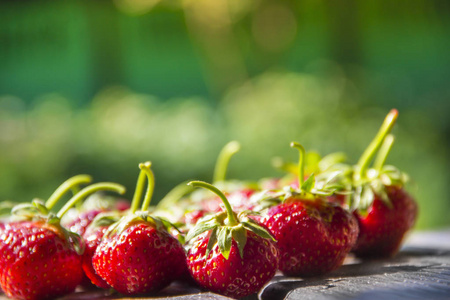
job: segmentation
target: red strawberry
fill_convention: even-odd
[[[337,205],[328,202],[324,197],[329,191],[314,189],[315,180],[313,174],[305,182],[299,180],[300,191],[290,188],[279,196],[283,203],[272,207],[268,210],[267,215],[264,219],[264,223],[272,233],[277,241],[280,252],[280,264],[279,268],[285,275],[306,277],[324,274],[336,269],[341,266],[348,252],[352,249],[358,234],[358,228],[356,220],[350,213]],[[300,150],[300,174],[299,179],[303,177],[303,166],[304,148],[295,142],[290,145]]]
[[[146,211],[149,205],[154,184],[154,178],[150,168],[150,162],[139,165],[141,171],[138,182],[130,213],[109,227],[93,256],[92,261],[96,273],[112,287],[122,294],[130,295],[147,293],[157,291],[166,286],[185,272],[186,267],[184,250],[180,242],[169,234],[160,219],[150,216]],[[149,184],[142,207],[140,212],[136,212],[146,175],[148,178]]]
[[[98,247],[93,258],[93,264],[96,271],[109,285],[121,293],[129,295],[147,293],[157,291],[166,286],[181,275],[185,268],[179,268],[186,263],[184,262],[185,256],[184,251],[180,243],[166,231],[150,226],[148,222],[132,224],[119,234],[113,236],[104,240]]]
[[[388,205],[376,194],[372,204],[368,209],[367,215],[355,212],[355,216],[357,217],[360,229],[359,237],[353,251],[358,257],[387,257],[395,255],[399,250],[406,232],[413,227],[416,219],[418,208],[416,203],[413,198],[406,193],[400,186],[387,186],[386,191],[391,205]]]
[[[83,202],[81,206],[70,210],[65,216],[67,217],[62,220],[63,226],[83,237],[86,230],[96,216],[103,212],[112,211],[122,211],[127,209],[131,206],[128,201],[100,193],[97,193],[92,195]],[[91,279],[86,273],[80,285],[85,289],[91,289],[96,286],[104,288],[110,288],[106,283],[100,284],[103,280],[100,279],[93,269],[91,261],[89,263],[90,269],[86,267],[88,271],[92,273]],[[90,261],[92,258],[93,252],[95,248],[92,249],[93,245],[91,240],[91,244],[86,249],[90,256]],[[89,260],[85,258],[84,261]]]
[[[355,218],[341,207],[330,203],[320,198],[306,199],[299,195],[295,195],[285,199],[284,203],[270,208],[264,223],[272,233],[277,240],[280,251],[280,264],[279,268],[285,275],[307,277],[324,274],[334,270],[341,266],[347,254],[352,248],[356,240],[358,232],[358,226]]]
[[[352,178],[355,191],[351,199],[352,205],[357,208],[354,213],[358,220],[360,232],[354,251],[357,256],[370,258],[375,257],[389,257],[395,255],[398,251],[405,235],[413,226],[417,217],[418,209],[416,202],[403,188],[406,176],[393,166],[383,166],[394,142],[394,137],[389,134],[398,116],[397,110],[393,109],[386,117],[378,133],[359,160]],[[379,152],[372,168],[368,168],[377,151]]]
[[[58,297],[72,292],[81,281],[83,273],[81,267],[81,254],[84,248],[84,243],[77,235],[64,229],[60,224],[61,217],[76,203],[90,194],[99,190],[112,190],[120,193],[124,193],[124,188],[118,184],[102,183],[92,185],[75,194],[63,207],[56,216],[48,212],[48,207],[36,200],[31,204],[20,204],[12,211],[17,215],[19,215],[30,221],[13,222],[6,224],[0,238],[0,284],[5,293],[10,297],[20,299],[45,299]]]
[[[242,213],[236,215],[232,210],[230,204],[223,193],[213,186],[199,181],[193,181],[191,185],[204,187],[216,193],[223,201],[226,211],[202,220],[189,233],[187,239],[192,240],[187,259],[188,268],[192,276],[200,286],[217,293],[234,298],[241,298],[257,292],[274,276],[278,265],[278,250],[271,235],[259,224]]]
[[[60,229],[42,221],[40,222],[30,222],[12,223],[6,227],[0,238],[0,258],[2,270],[0,277],[0,283],[2,288],[9,297],[20,299],[42,299],[55,298],[73,292],[82,279],[81,258],[69,240],[65,238]]]
[[[85,274],[92,284],[96,286],[105,289],[111,288],[110,287],[107,282],[100,277],[95,271],[92,263],[92,259],[94,255],[96,250],[102,239],[104,234],[108,228],[108,225],[103,227],[98,227],[94,230],[90,232],[86,232],[83,236],[84,242],[85,240],[86,246],[85,251],[83,255],[82,267]]]
[[[100,277],[96,272],[93,266],[92,260],[96,250],[109,226],[120,219],[120,212],[105,212],[96,216],[86,230],[82,237],[84,240],[86,245],[85,250],[83,256],[82,267],[84,271],[88,283],[92,284],[98,287],[105,289],[109,289],[110,287],[107,282]]]
[[[98,209],[97,210],[93,210],[82,212],[77,215],[67,224],[62,224],[69,230],[83,236],[87,228],[98,214],[99,214],[103,211]],[[84,289],[91,289],[97,286],[105,288],[109,288],[109,286],[104,287],[99,285],[92,282],[91,278],[88,277],[85,273],[80,284]],[[86,247],[85,252],[86,252],[90,253],[91,247]],[[76,209],[72,209],[76,212],[79,211]],[[86,253],[85,254],[82,256],[86,256]],[[93,253],[90,257],[92,258]]]

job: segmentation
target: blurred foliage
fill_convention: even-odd
[[[305,74],[278,72],[267,73],[229,91],[215,108],[203,98],[180,98],[163,101],[153,96],[134,93],[124,88],[116,87],[103,90],[84,109],[73,109],[70,101],[56,94],[41,97],[32,107],[26,107],[24,102],[12,97],[1,97],[0,102],[0,198],[24,202],[34,197],[46,198],[56,186],[66,178],[77,173],[89,173],[98,181],[116,181],[129,187],[128,198],[132,194],[138,172],[137,163],[147,160],[152,160],[156,177],[155,203],[174,186],[184,180],[197,179],[211,181],[216,156],[223,145],[233,138],[242,143],[242,149],[231,162],[229,177],[240,179],[258,179],[263,177],[283,175],[271,167],[270,161],[276,155],[296,162],[298,154],[288,146],[291,141],[301,142],[309,150],[315,150],[324,155],[336,151],[346,151],[354,163],[375,134],[387,111],[360,106],[361,97],[353,83],[331,63],[327,77]],[[418,227],[423,228],[448,224],[448,183],[450,179],[447,170],[449,163],[442,134],[425,115],[418,111],[400,111],[400,117],[394,133],[398,138],[388,161],[410,174],[414,181],[409,188],[420,204],[421,210]]]

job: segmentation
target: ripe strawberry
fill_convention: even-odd
[[[277,240],[280,251],[280,264],[279,268],[285,275],[307,277],[324,274],[334,270],[341,266],[347,254],[352,248],[356,240],[358,232],[358,226],[355,218],[341,207],[330,203],[320,198],[310,199],[304,198],[300,195],[294,195],[285,199],[283,204],[278,205],[269,209],[268,214],[264,223],[272,233]]]
[[[86,277],[85,276],[87,282],[82,283],[83,285],[88,287],[87,283],[92,284],[100,288],[109,289],[110,287],[107,282],[100,277],[96,272],[93,266],[92,260],[96,250],[109,226],[120,219],[121,213],[117,212],[104,212],[97,215],[92,221],[82,236],[86,244],[85,249],[83,256],[82,263],[82,267]]]
[[[2,288],[9,297],[20,299],[40,299],[55,298],[73,292],[82,279],[81,258],[70,241],[66,239],[60,229],[42,221],[30,222],[12,223],[5,229],[0,238],[0,258],[2,269],[0,277],[0,283]]]
[[[49,213],[47,207],[39,201],[35,200],[30,204],[20,204],[13,209],[15,215],[21,217],[22,221],[7,223],[0,237],[0,284],[4,292],[11,298],[24,299],[45,299],[58,297],[72,292],[81,281],[83,273],[81,267],[81,254],[84,248],[84,243],[79,236],[64,229],[60,224],[61,217],[76,203],[90,194],[99,190],[110,190],[123,193],[125,189],[120,185],[108,183],[98,183],[85,188],[73,196],[56,215]],[[60,198],[61,193],[53,198]]]
[[[389,134],[398,116],[397,110],[393,109],[386,117],[378,133],[361,157],[354,169],[353,178],[353,186],[355,191],[351,199],[351,205],[356,208],[354,214],[358,220],[360,232],[357,242],[353,250],[357,256],[369,258],[376,257],[389,257],[395,255],[398,251],[405,235],[413,226],[417,217],[418,209],[415,200],[404,190],[403,186],[406,180],[406,176],[393,166],[383,166],[394,142],[394,137]],[[372,168],[368,168],[377,151],[379,152]]]
[[[287,191],[277,195],[283,203],[270,207],[263,221],[277,241],[280,252],[280,264],[279,268],[285,275],[306,277],[324,274],[336,269],[341,266],[347,254],[351,249],[356,241],[358,230],[356,219],[348,212],[339,206],[328,202],[324,196],[333,191],[314,189],[315,181],[313,174],[305,182],[300,179],[304,177],[303,164],[304,148],[295,142],[290,145],[300,150],[299,190],[288,187]]]
[[[141,171],[130,212],[108,228],[96,250],[92,259],[92,263],[97,274],[113,288],[123,294],[129,295],[140,294],[158,291],[180,276],[186,270],[185,253],[181,243],[168,233],[160,219],[150,216],[146,211],[150,203],[154,182],[153,174],[150,169],[151,163],[139,164]],[[149,183],[141,211],[136,212],[142,193],[142,188],[147,175]]]
[[[123,199],[117,199],[117,197],[113,197],[102,193],[95,193],[89,197],[80,205],[68,211],[65,215],[61,222],[65,228],[82,236],[83,236],[88,226],[89,226],[96,216],[103,212],[112,211],[122,211],[127,209],[130,207],[129,202]],[[97,286],[105,288],[109,288],[109,286],[93,284],[91,279],[85,274],[81,283],[81,287],[88,290],[94,288]],[[87,252],[91,251],[90,247],[87,247]],[[102,281],[98,279],[98,274],[96,279],[100,282]],[[91,266],[93,274],[95,273]],[[93,252],[91,256],[92,259]]]
[[[189,185],[204,187],[216,193],[223,201],[226,211],[207,218],[197,223],[187,236],[188,241],[194,238],[191,242],[191,247],[188,253],[187,262],[190,273],[196,282],[201,286],[216,293],[235,298],[245,297],[258,291],[274,276],[278,265],[278,250],[272,236],[263,227],[243,213],[236,215],[232,210],[230,204],[224,194],[215,187],[204,182],[194,181]]]
[[[357,242],[354,247],[353,252],[359,257],[365,257],[369,258],[378,257],[387,257],[394,256],[399,250],[406,232],[412,228],[416,219],[418,208],[416,203],[412,197],[406,193],[404,189],[399,186],[386,186],[386,192],[391,204],[387,205],[385,201],[380,196],[376,195],[371,205],[368,209],[367,214],[363,214],[356,211],[354,213],[359,223],[360,233]]]

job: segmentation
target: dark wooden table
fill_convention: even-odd
[[[415,232],[410,235],[400,253],[395,257],[391,259],[364,261],[349,257],[340,269],[325,276],[306,280],[278,275],[260,291],[258,295],[248,296],[246,300],[260,299],[265,300],[292,299],[311,300],[335,300],[352,299],[356,300],[403,299],[437,300],[450,299],[450,228],[449,230],[426,232]],[[87,299],[175,299],[179,300],[196,299],[209,299],[213,300],[230,299],[219,295],[203,291],[195,287],[185,285],[181,283],[175,283],[153,297],[139,298],[125,298],[116,294],[109,294],[104,291],[78,292],[63,298],[64,300]],[[2,295],[0,300],[9,299]]]

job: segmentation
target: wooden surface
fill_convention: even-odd
[[[294,299],[309,300],[330,300],[353,299],[357,300],[402,299],[430,299],[439,300],[450,299],[450,230],[436,232],[415,232],[407,240],[400,253],[395,257],[391,259],[368,261],[362,261],[349,257],[340,269],[323,277],[304,280],[300,278],[290,278],[278,275],[257,295],[248,296],[246,300],[259,299],[263,300]],[[175,299],[179,300],[196,299],[229,299],[219,295],[203,291],[198,288],[180,283],[176,283],[152,297],[132,299]],[[63,298],[64,300],[87,299],[131,299],[115,294],[109,294],[104,291],[92,291],[90,292],[78,292]],[[9,299],[2,295],[0,300]]]

